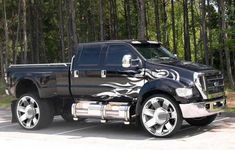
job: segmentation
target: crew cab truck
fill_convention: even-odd
[[[161,137],[166,137],[172,135],[180,129],[183,119],[193,126],[204,126],[209,124],[216,118],[217,114],[223,111],[226,104],[226,99],[224,93],[224,80],[221,72],[205,65],[180,61],[157,41],[120,40],[118,41],[111,41],[79,44],[73,57],[71,63],[51,64],[28,64],[10,65],[5,76],[7,87],[6,92],[16,97],[18,99],[12,102],[12,109],[13,121],[16,120],[23,128],[28,130],[39,129],[47,126],[52,122],[54,115],[61,115],[65,120],[70,121],[77,120],[80,118],[98,118],[103,123],[114,120],[118,120],[126,124],[134,122],[141,124],[144,130],[152,136]]]

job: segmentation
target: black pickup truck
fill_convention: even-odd
[[[189,124],[197,126],[204,126],[209,124],[216,118],[217,114],[223,111],[226,104],[226,99],[224,95],[224,80],[221,72],[205,65],[179,61],[178,59],[159,43],[154,41],[145,41],[124,40],[120,41],[113,41],[90,43],[79,44],[73,57],[71,63],[51,64],[29,64],[11,65],[7,70],[5,77],[7,85],[6,92],[18,98],[12,104],[13,121],[17,121],[23,128],[31,130],[45,127],[51,123],[55,115],[60,115],[67,121],[75,121],[81,118],[98,118],[103,123],[114,120],[119,120],[126,124],[134,123],[141,124],[144,130],[156,137],[166,137],[174,134],[181,126],[183,120],[186,120]]]

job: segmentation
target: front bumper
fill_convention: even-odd
[[[224,110],[226,106],[226,99],[224,98],[222,98],[220,99],[208,102],[191,103],[187,104],[180,104],[180,106],[183,118],[195,118],[209,116],[215,114],[217,114],[221,112],[224,112]]]

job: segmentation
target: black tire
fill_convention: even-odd
[[[74,118],[72,114],[71,113],[71,107],[73,103],[72,101],[70,102],[69,102],[65,105],[63,109],[63,114],[62,112],[61,117],[67,122],[75,122],[85,120],[84,118],[78,118],[78,120],[74,120],[73,118]]]
[[[188,122],[190,125],[195,126],[204,126],[208,125],[214,121],[217,115],[216,113],[215,115],[207,116],[208,117],[193,118],[185,119],[187,123]]]
[[[73,120],[73,115],[71,113],[71,107],[73,103],[72,101],[68,101],[63,108],[63,114],[62,112],[61,117],[67,122],[75,122],[74,118]]]
[[[34,93],[29,93],[22,95],[18,100],[15,109],[15,111],[17,120],[21,127],[28,130],[35,130],[47,127],[48,126],[52,123],[54,116],[53,110],[51,106],[51,103],[47,100],[40,100],[38,94]],[[22,116],[24,115],[29,117],[31,117],[26,119]],[[23,118],[26,120],[23,121],[22,117]],[[29,110],[26,112],[27,108]],[[24,110],[25,112],[22,111]],[[28,123],[29,125],[26,124]]]
[[[162,94],[157,94],[151,96],[145,100],[141,108],[140,119],[141,124],[145,131],[149,134],[156,137],[167,137],[171,136],[177,132],[181,127],[182,123],[182,113],[180,109],[179,104],[173,99],[166,95]],[[159,109],[162,109],[163,104],[163,102],[161,107],[161,100],[162,99],[164,103],[169,102],[168,108],[167,106],[165,110],[165,112],[166,116],[167,114],[170,116],[166,117],[165,118],[165,123],[162,123],[162,125],[157,123],[158,124],[153,125],[153,132],[155,128],[157,132],[158,129],[156,128],[160,128],[158,126],[163,129],[162,132],[164,132],[164,128],[167,130],[168,130],[169,125],[167,128],[166,125],[166,124],[170,123],[175,125],[172,125],[172,129],[167,133],[162,134],[158,134],[156,131],[154,134],[150,128],[146,127],[148,125],[146,125],[147,123],[150,119],[147,121],[146,120],[143,113],[144,109],[152,99],[155,99],[155,97],[157,102],[159,105],[160,103],[159,108],[156,108],[156,101],[154,105],[152,104],[153,109],[149,104],[149,108],[146,109],[152,109],[154,110],[154,114],[152,118],[150,117],[151,119],[155,118],[156,121],[157,116],[159,120],[161,113],[159,113],[159,116],[155,115],[156,111]],[[164,126],[166,126],[165,127],[161,127]],[[174,116],[173,114],[174,112]],[[148,116],[147,114],[146,116]],[[169,119],[166,119],[167,118]]]
[[[73,118],[72,114],[64,113],[60,115],[62,116],[61,117],[67,122],[75,122],[75,120]]]

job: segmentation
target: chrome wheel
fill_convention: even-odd
[[[29,96],[22,96],[18,102],[16,110],[17,117],[19,122],[23,127],[27,129],[31,129],[35,127],[38,123],[40,118],[40,111],[39,106],[35,99],[33,97]]]
[[[143,125],[147,131],[151,134],[155,136],[163,137],[168,135],[172,133],[176,128],[178,120],[178,117],[176,108],[174,104],[168,99],[164,97],[152,97],[145,102],[143,107],[142,108],[141,120]]]

